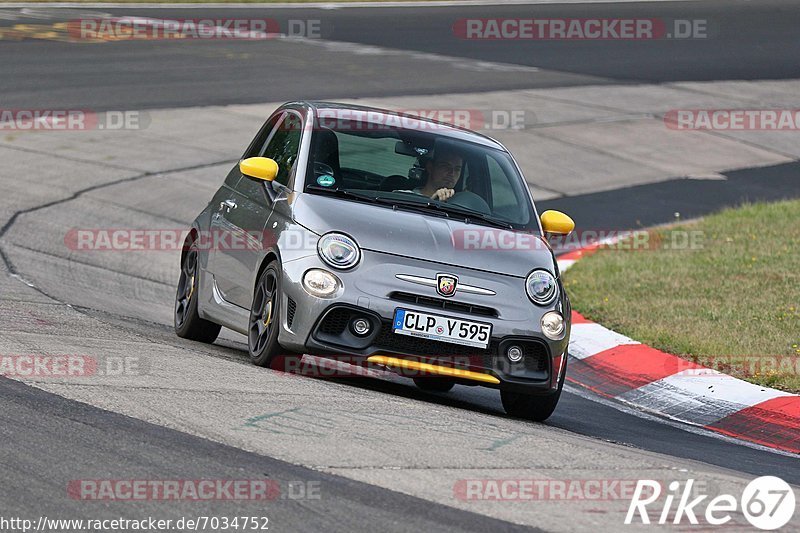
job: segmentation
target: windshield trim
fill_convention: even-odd
[[[417,210],[426,210],[427,215],[449,211],[452,217],[469,219],[470,223],[491,227],[502,227],[514,231],[532,231],[543,236],[541,223],[531,190],[518,163],[511,153],[499,142],[490,138],[483,139],[477,134],[468,130],[459,130],[460,135],[449,135],[449,131],[423,133],[472,146],[487,157],[492,157],[492,153],[507,160],[505,164],[509,166],[507,179],[517,181],[516,186],[522,189],[517,194],[517,209],[527,211],[527,215],[520,212],[521,217],[527,216],[527,222],[521,223],[479,212],[469,213],[468,208],[447,210],[447,204],[442,204],[443,209],[428,206],[426,202],[409,208]],[[318,121],[318,117],[314,116],[312,122],[315,126],[312,134],[308,136],[308,150],[302,188],[298,192],[318,193],[324,189],[315,182],[313,159],[314,143],[321,126]],[[385,131],[385,135],[381,135],[377,138],[391,138],[400,140],[407,137],[402,132],[420,133],[416,130],[393,126],[383,126],[381,130],[377,128],[371,132],[376,137],[381,131]],[[377,196],[391,191],[369,190]],[[348,134],[348,131],[329,130],[336,134]],[[361,172],[378,174],[368,169],[356,169]],[[352,197],[347,198],[340,196],[343,200],[360,201]],[[380,205],[377,201],[360,199]],[[365,191],[368,189],[352,189],[356,191]],[[390,203],[393,199],[384,199]],[[340,189],[349,192],[351,189]],[[488,144],[488,139],[494,144]],[[395,204],[390,204],[386,207],[391,207]]]

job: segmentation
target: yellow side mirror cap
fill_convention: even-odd
[[[278,165],[274,160],[263,157],[252,157],[240,161],[239,168],[242,174],[249,177],[259,179],[270,182],[274,180],[278,172]]]
[[[571,217],[561,212],[553,210],[548,210],[541,214],[540,219],[543,230],[546,233],[562,235],[568,235],[574,230],[575,224]]]

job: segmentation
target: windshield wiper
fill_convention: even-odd
[[[365,195],[338,188],[333,189],[320,187],[310,185],[306,188],[312,191],[354,200],[359,201],[364,201],[389,206],[395,209],[401,208],[420,213],[429,214],[450,218],[450,214],[443,211],[433,213],[428,209],[425,208],[426,204],[417,202],[407,202],[384,197]]]
[[[395,200],[385,199],[396,204],[400,204],[404,206],[433,209],[443,214],[449,218],[451,214],[464,218],[467,223],[476,220],[498,227],[511,230],[514,229],[512,224],[489,217],[479,212],[458,206],[454,206],[430,201],[424,202],[420,202],[401,200]],[[378,196],[377,199],[384,199]]]
[[[466,208],[444,205],[439,204],[438,208],[448,210],[451,212],[459,214],[465,217],[468,222],[472,220],[478,220],[487,224],[506,229],[513,230],[514,226],[510,223],[502,221],[473,210]]]
[[[428,203],[410,202],[382,197],[378,197],[377,200],[387,205],[391,205],[393,209],[400,209],[414,212],[428,215],[446,218],[451,218],[451,214],[446,211],[437,210],[431,211],[428,207]]]
[[[375,203],[379,203],[379,198],[352,192],[344,189],[318,187],[310,184],[307,189],[317,192],[327,194],[332,196],[336,196]]]

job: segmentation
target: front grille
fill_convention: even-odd
[[[501,343],[493,340],[487,350],[393,333],[392,323],[384,322],[374,343],[380,350],[418,356],[438,360],[443,363],[453,363],[462,366],[466,365],[471,367],[501,370],[511,375],[533,379],[546,379],[549,372],[549,354],[547,346],[541,341],[533,340],[505,341]],[[512,345],[518,345],[523,349],[524,359],[518,363],[512,363],[503,355],[505,349]]]
[[[327,314],[319,327],[319,331],[324,334],[336,336],[342,334],[347,327],[352,312],[350,309],[342,308],[336,308]]]
[[[542,342],[527,342],[522,344],[524,356],[524,361],[526,370],[538,372],[543,372],[548,370],[548,353],[547,348]]]
[[[401,292],[393,292],[388,296],[394,300],[410,303],[421,306],[429,307],[443,310],[483,316],[498,317],[498,312],[494,309],[489,307],[469,304],[446,299],[417,295],[411,293]]]
[[[415,356],[432,363],[463,368],[488,369],[513,377],[540,381],[548,379],[550,370],[549,347],[542,341],[532,337],[522,338],[509,337],[502,340],[493,339],[487,348],[483,349],[394,333],[391,321],[377,317],[356,308],[336,306],[328,310],[312,334],[316,341],[326,346],[334,347],[338,346],[357,351],[370,349],[368,353],[391,353],[409,356]],[[364,337],[356,337],[349,328],[350,321],[357,316],[367,318],[373,326],[374,333]],[[507,349],[514,345],[521,347],[524,355],[523,361],[511,363],[504,354]]]
[[[537,340],[523,340],[509,339],[503,343],[500,349],[501,355],[498,359],[498,361],[506,373],[513,376],[524,377],[531,379],[548,379],[550,370],[549,351],[544,342]],[[504,352],[513,346],[517,346],[521,348],[524,356],[521,361],[513,363],[508,360]]]
[[[286,297],[288,298],[287,311],[287,327],[291,328],[296,311],[296,302],[290,297]]]

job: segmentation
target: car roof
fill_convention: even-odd
[[[353,111],[357,112],[372,113],[376,119],[401,116],[437,125],[436,134],[459,140],[471,142],[506,151],[505,147],[495,139],[468,129],[428,118],[417,116],[409,113],[405,113],[374,107],[325,101],[295,101],[284,104],[281,108],[305,108],[311,110],[315,117],[321,113],[330,112]]]

